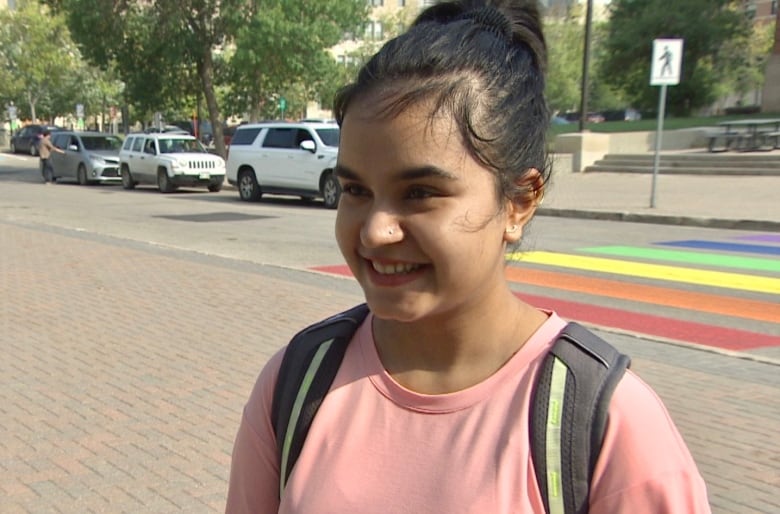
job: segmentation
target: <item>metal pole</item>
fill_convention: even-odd
[[[663,128],[663,124],[665,112],[666,95],[667,91],[667,85],[663,84],[661,87],[659,101],[658,118],[655,145],[655,152],[653,168],[650,203],[651,208],[655,208],[656,187],[656,183],[658,172],[660,156]]]
[[[588,91],[588,76],[590,48],[590,37],[592,21],[592,0],[587,0],[584,41],[582,71],[580,113],[579,130],[581,132],[585,130],[585,122],[587,117],[588,101],[587,103]]]

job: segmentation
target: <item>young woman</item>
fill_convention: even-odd
[[[363,289],[370,313],[352,338],[332,386],[315,417],[303,449],[280,499],[280,466],[270,411],[283,351],[276,355],[262,372],[247,405],[235,444],[227,506],[228,513],[545,513],[529,449],[529,400],[540,364],[566,322],[554,313],[525,304],[512,294],[504,275],[506,248],[518,243],[544,192],[549,172],[544,142],[550,116],[544,98],[545,45],[537,8],[532,1],[460,1],[439,4],[423,12],[409,31],[386,44],[336,100],[335,111],[342,128],[337,173],[342,188],[335,233],[343,255]],[[610,407],[608,427],[591,484],[590,513],[709,513],[705,486],[687,449],[657,395],[637,377],[628,371],[616,388]]]

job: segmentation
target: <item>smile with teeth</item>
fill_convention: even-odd
[[[405,263],[383,264],[375,261],[371,261],[373,269],[380,274],[384,275],[403,274],[412,272],[420,268],[420,264]]]

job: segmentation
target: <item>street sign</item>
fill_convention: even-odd
[[[8,107],[8,116],[10,120],[15,120],[17,117],[17,110],[16,106],[12,105],[11,105],[9,106]]]
[[[281,111],[285,111],[286,109],[287,101],[284,97],[280,97],[279,102],[279,107]]]
[[[76,116],[79,118],[83,118],[84,116],[84,105],[82,104],[76,104]]]
[[[663,85],[677,85],[680,81],[681,67],[683,51],[683,39],[657,39],[653,41],[653,48],[651,64],[651,72],[650,85],[656,86]]]

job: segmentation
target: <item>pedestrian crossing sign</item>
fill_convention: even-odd
[[[676,85],[680,83],[681,66],[683,50],[683,39],[656,39],[653,43],[653,48],[651,66],[651,74],[650,85],[654,86],[669,85]]]

